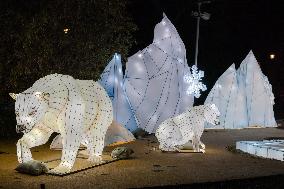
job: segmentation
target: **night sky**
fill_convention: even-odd
[[[283,35],[284,31],[284,16],[283,12],[284,6],[284,2],[279,1],[259,0],[240,0],[236,1],[224,0],[212,0],[210,4],[205,4],[201,7],[203,11],[211,13],[211,19],[208,21],[202,21],[200,29],[200,63],[204,61],[202,57],[207,57],[212,54],[217,56],[210,56],[211,61],[218,61],[222,60],[232,62],[238,62],[242,60],[245,55],[250,49],[254,50],[259,60],[263,62],[268,60],[268,53],[275,52],[278,56],[283,53],[284,41]],[[140,31],[137,33],[138,47],[142,48],[152,42],[153,34],[153,29],[156,23],[160,21],[162,17],[164,11],[168,17],[176,27],[187,48],[189,62],[192,63],[194,53],[196,26],[196,19],[191,16],[191,12],[197,8],[194,0],[145,0],[141,1],[133,0],[130,9],[134,18],[135,22],[138,26]]]
[[[277,118],[283,118],[284,96],[284,71],[283,66],[284,54],[284,1],[259,0],[212,0],[210,4],[202,4],[201,11],[210,13],[211,17],[209,21],[202,20],[200,26],[199,54],[198,67],[205,71],[205,81],[209,89],[197,101],[197,103],[203,103],[208,93],[220,75],[234,62],[237,69],[241,62],[252,49],[260,64],[263,72],[267,75],[272,85],[276,103],[275,107]],[[175,26],[179,33],[186,47],[187,53],[187,58],[189,66],[193,65],[194,61],[195,40],[196,28],[196,18],[191,17],[191,12],[197,10],[196,0],[145,0],[141,1],[133,0],[130,6],[130,10],[139,29],[136,35],[137,44],[133,49],[133,54],[140,49],[143,49],[151,43],[153,39],[153,31],[154,27],[162,18],[163,11]],[[275,60],[269,60],[269,53],[275,53]]]

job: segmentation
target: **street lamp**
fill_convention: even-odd
[[[197,22],[196,39],[195,56],[195,66],[197,66],[198,52],[199,33],[200,18],[202,18],[204,20],[209,20],[211,15],[209,13],[205,12],[201,12],[201,5],[203,4],[207,4],[212,2],[210,1],[206,1],[198,0],[197,2],[198,10],[193,12],[192,11],[192,16],[193,16],[197,18]]]
[[[200,96],[200,90],[203,91],[207,90],[207,87],[201,81],[204,76],[204,72],[202,70],[198,70],[197,66],[198,52],[199,31],[200,19],[201,18],[204,20],[209,20],[210,18],[210,14],[206,12],[201,12],[201,5],[210,3],[212,1],[197,0],[198,11],[196,11],[192,12],[192,16],[196,17],[197,19],[197,24],[196,39],[195,58],[195,63],[191,68],[192,72],[186,73],[184,76],[184,82],[188,84],[188,88],[186,92],[189,96],[190,95],[194,94],[194,97],[199,98]]]
[[[69,28],[68,28],[64,28],[64,30],[63,30],[66,35],[70,30]]]
[[[275,58],[275,54],[271,53],[269,56],[271,60],[274,60]]]

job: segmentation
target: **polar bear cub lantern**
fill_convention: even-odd
[[[159,142],[159,148],[163,151],[179,151],[181,147],[191,142],[194,152],[205,152],[205,146],[200,140],[202,134],[204,130],[204,123],[208,122],[214,125],[219,124],[219,119],[220,113],[217,107],[213,104],[205,104],[207,105],[202,105],[189,108],[184,112],[176,117],[170,118],[161,123],[158,128],[155,134]]]
[[[19,94],[10,93],[11,97],[16,100],[15,105],[15,111],[17,123],[16,131],[24,133],[23,137],[17,141],[17,156],[20,163],[26,162],[33,159],[30,148],[41,145],[47,142],[51,134],[54,132],[60,133],[62,137],[62,143],[63,147],[61,161],[59,165],[49,172],[59,174],[68,173],[73,166],[80,144],[86,145],[89,156],[89,161],[96,163],[101,162],[101,156],[104,146],[104,141],[106,132],[113,120],[112,103],[103,87],[95,81],[87,80],[77,80],[70,76],[58,74],[52,74],[40,79],[34,83],[32,87]]]

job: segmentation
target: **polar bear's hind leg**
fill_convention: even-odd
[[[104,147],[105,136],[109,126],[110,126],[113,120],[113,114],[112,103],[109,97],[105,94],[106,95],[102,97],[101,101],[103,101],[103,103],[99,104],[98,111],[98,113],[95,120],[93,124],[94,132],[93,140],[94,153],[90,153],[89,160],[95,163],[97,163],[101,161],[101,157]]]

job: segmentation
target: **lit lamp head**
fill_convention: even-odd
[[[269,56],[270,59],[273,60],[275,59],[275,54],[271,53]]]
[[[208,13],[206,12],[204,12],[200,14],[200,16],[203,20],[207,20],[205,21],[209,20],[211,15]]]
[[[66,35],[70,30],[69,28],[68,28],[64,28],[64,30],[63,30]]]

